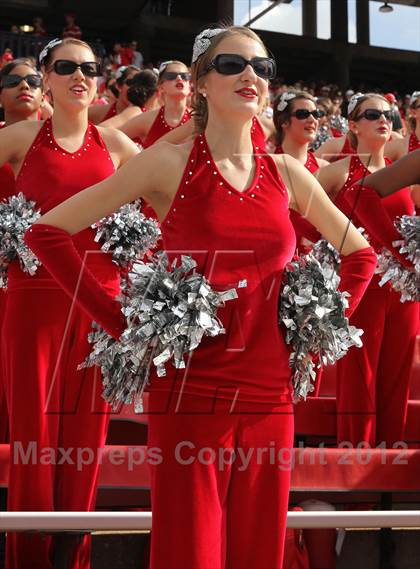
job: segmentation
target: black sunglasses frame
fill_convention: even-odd
[[[183,81],[190,81],[191,79],[191,73],[189,72],[182,72],[168,71],[164,71],[161,75],[161,79],[170,81],[173,80],[177,79],[179,75]]]
[[[29,87],[34,88],[41,88],[42,84],[42,77],[36,73],[32,73],[25,76],[14,74],[10,74],[5,76],[1,79],[0,88],[14,88],[19,86],[22,81],[25,81]],[[16,78],[12,84],[9,84],[11,79]],[[36,82],[31,78],[36,78]]]
[[[326,115],[325,111],[324,111],[317,109],[310,111],[306,109],[296,109],[295,111],[290,114],[295,117],[299,120],[304,120],[308,119],[310,115],[316,120],[326,116]]]
[[[355,119],[353,120],[358,121],[364,118],[369,121],[372,121],[379,120],[382,115],[384,116],[385,120],[390,121],[388,122],[392,121],[392,111],[390,110],[381,111],[378,109],[366,109]]]
[[[275,79],[277,70],[275,60],[269,57],[256,57],[249,60],[246,59],[240,55],[236,54],[218,54],[200,75],[200,77],[213,69],[223,75],[236,75],[243,72],[247,65],[251,65],[255,73],[260,77],[267,80]],[[226,72],[226,68],[223,72],[223,58],[230,58],[230,63],[235,62],[239,64],[241,68],[233,72]],[[258,64],[264,62],[270,62],[272,66],[271,72],[268,75],[266,74],[259,73],[256,67]]]
[[[96,61],[90,61],[79,64],[75,62],[70,60],[61,59],[54,62],[49,70],[54,70],[55,73],[62,76],[68,75],[72,75],[77,69],[81,70],[82,74],[88,77],[98,77],[102,75],[101,68],[101,64]],[[64,64],[68,65],[67,70],[63,73],[62,65]],[[95,70],[93,74],[90,70],[90,66],[95,65]]]

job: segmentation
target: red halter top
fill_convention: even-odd
[[[117,115],[117,113],[116,102],[114,102],[109,108],[105,116],[102,120],[101,122],[103,122]]]
[[[417,137],[415,132],[412,132],[410,135],[409,139],[408,152],[411,152],[420,148],[420,141]]]
[[[0,169],[0,201],[14,194],[15,192],[15,180],[13,171],[9,163],[5,163]],[[0,128],[4,128],[6,126],[4,122],[0,123]]]
[[[238,299],[230,301],[218,313],[227,333],[215,338],[205,338],[192,355],[186,370],[175,370],[172,365],[167,365],[167,378],[152,378],[152,389],[177,391],[210,397],[235,398],[244,401],[275,403],[291,401],[290,388],[289,348],[285,343],[277,323],[278,298],[285,265],[291,260],[295,249],[295,234],[289,219],[287,190],[270,155],[255,154],[256,167],[253,181],[245,191],[238,191],[221,174],[214,162],[205,137],[202,133],[196,137],[179,187],[168,214],[161,224],[164,246],[171,259],[187,253],[197,260],[198,271],[207,276],[215,289],[224,290],[237,286],[239,281],[247,280],[247,287],[238,289]]]
[[[322,236],[312,224],[295,210],[290,210],[290,219],[295,230],[296,235],[297,251],[303,254],[308,252],[311,248],[304,240],[309,240],[312,244],[319,240]],[[307,159],[304,165],[309,172],[313,174],[319,169],[319,165],[314,154],[310,151],[307,151]],[[284,151],[281,145],[278,145],[275,150],[275,154],[283,154]]]
[[[319,165],[313,152],[312,152],[308,150],[307,153],[307,159],[304,165],[304,166],[309,172],[313,174],[319,169]],[[284,151],[281,145],[277,145],[274,152],[276,154],[284,154]]]
[[[146,148],[152,145],[157,140],[165,134],[173,130],[188,121],[191,117],[190,111],[186,108],[182,118],[178,125],[174,126],[170,126],[166,121],[164,116],[165,108],[166,107],[162,106],[159,111],[147,135],[142,143],[143,148]]]
[[[349,155],[352,155],[356,153],[356,152],[351,145],[348,136],[344,136],[345,140],[342,148],[340,152],[339,153],[332,156],[327,157],[327,158],[331,163],[337,161],[346,157]]]
[[[357,181],[369,175],[369,171],[364,165],[356,153],[351,158],[348,176],[346,181],[337,196],[334,203],[352,222],[357,227],[364,225],[356,218],[352,209],[343,199],[344,191],[354,184]],[[414,205],[411,196],[410,188],[405,188],[387,197],[382,199],[382,201],[389,215],[392,220],[399,216],[406,215],[413,215],[414,211]],[[369,241],[372,247],[378,252],[382,249],[382,245],[369,236]],[[369,286],[375,288],[379,287],[380,276],[374,275]],[[392,162],[389,158],[385,158],[386,165],[389,166]],[[372,216],[376,215],[373,210]],[[368,233],[368,230],[364,230]]]
[[[266,148],[266,137],[261,123],[255,115],[252,120],[251,135],[252,140],[256,151],[261,152],[261,151],[265,152]]]
[[[16,193],[22,192],[28,200],[33,200],[38,208],[44,213],[86,188],[106,178],[114,173],[115,169],[109,153],[96,127],[89,122],[83,144],[76,152],[70,152],[60,147],[53,135],[51,120],[47,119],[44,123],[28,151],[16,180]],[[95,251],[87,257],[87,264],[96,277],[111,290],[118,292],[118,268],[109,255],[95,252],[100,251],[100,244],[94,242],[96,230],[89,228],[74,235],[73,240],[82,258],[87,251]],[[20,270],[19,264],[16,260],[9,266],[9,288],[61,288],[43,267],[39,267],[35,275],[31,276]]]

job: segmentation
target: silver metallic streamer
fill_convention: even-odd
[[[323,265],[310,253],[290,263],[284,273],[284,286],[280,296],[279,315],[279,323],[284,325],[286,329],[285,341],[292,346],[289,364],[293,371],[292,381],[295,401],[303,399],[314,389],[313,382],[315,378],[315,364],[311,358],[316,357],[322,365],[333,364],[345,355],[352,346],[362,347],[361,337],[363,331],[350,325],[345,315],[348,293],[338,291],[340,279],[336,272],[331,270],[331,264]]]
[[[327,126],[320,126],[317,131],[315,139],[309,144],[309,148],[312,152],[313,151],[317,150],[321,145],[332,137]]]
[[[405,254],[409,260],[413,263],[413,270],[410,270],[402,265],[388,250],[384,249],[378,256],[378,266],[375,272],[382,275],[379,285],[382,286],[389,282],[393,289],[400,294],[400,299],[402,303],[409,301],[420,301],[420,217],[404,215],[396,220],[395,225],[397,229],[402,235],[402,240],[394,241],[393,245],[399,248],[400,253]]]
[[[343,134],[347,134],[348,130],[349,130],[348,126],[348,122],[346,118],[340,115],[335,115],[330,118],[330,126],[338,130]]]
[[[0,202],[0,288],[7,288],[7,280],[8,266],[14,259],[18,258],[22,270],[30,275],[34,275],[40,262],[24,242],[23,238],[26,231],[40,216],[39,210],[35,210],[35,202],[26,199],[22,192]]]
[[[228,301],[237,298],[236,290],[232,289],[222,292],[215,292],[205,277],[195,271],[197,263],[190,257],[183,255],[179,261],[175,260],[170,264],[165,252],[160,252],[153,257],[150,263],[136,262],[129,274],[129,283],[123,294],[122,309],[127,321],[127,327],[117,342],[111,338],[102,329],[91,334],[89,340],[94,345],[91,353],[81,367],[99,365],[102,371],[104,388],[103,397],[116,409],[122,404],[134,403],[136,411],[141,411],[141,401],[144,389],[149,382],[151,365],[156,367],[158,378],[166,375],[165,364],[171,360],[176,369],[185,369],[184,357],[197,348],[204,336],[216,336],[226,332],[217,316],[217,309]],[[239,286],[246,286],[246,282],[241,282]]]
[[[159,225],[155,220],[145,217],[141,210],[141,200],[137,200],[133,203],[125,204],[118,211],[102,219],[93,225],[92,228],[96,228],[97,232],[95,238],[95,242],[103,242],[101,250],[105,252],[112,252],[113,261],[120,266],[125,268],[132,262],[141,258],[152,249],[155,248],[161,236]]]

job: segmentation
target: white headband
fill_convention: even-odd
[[[227,30],[219,28],[215,28],[211,29],[204,29],[201,33],[197,35],[194,41],[192,59],[192,63],[195,63],[200,56],[207,51],[211,44],[210,39]]]
[[[412,106],[416,100],[416,99],[420,97],[420,91],[414,91],[411,96],[410,99],[409,105]]]
[[[115,79],[119,79],[123,74],[124,72],[127,68],[127,66],[119,66],[115,73]]]
[[[42,65],[50,50],[63,42],[63,40],[58,38],[55,38],[45,45],[41,52],[39,54],[39,61],[40,65]]]
[[[159,67],[158,72],[159,75],[165,70],[167,66],[173,63],[173,60],[169,60],[161,63]]]
[[[283,92],[280,98],[279,102],[277,106],[277,110],[281,112],[282,111],[288,106],[288,102],[293,99],[296,98],[296,94],[294,93],[289,92],[285,91],[287,92]]]
[[[348,105],[348,109],[347,114],[350,115],[354,110],[356,106],[359,99],[364,96],[364,94],[359,92],[355,94],[354,94],[349,101]]]

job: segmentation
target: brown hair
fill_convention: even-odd
[[[32,68],[35,74],[39,74],[41,77],[41,73],[36,69],[35,63],[30,59],[26,58],[18,58],[11,61],[4,66],[0,71],[0,93],[2,89],[1,84],[1,79],[6,76],[10,74],[16,67],[22,65]]]
[[[61,47],[67,45],[75,45],[80,46],[86,48],[90,50],[94,56],[95,60],[98,59],[95,53],[90,45],[82,40],[75,38],[65,38],[58,44],[49,49],[45,57],[42,62],[42,66],[46,69],[51,62],[54,52]]]
[[[280,146],[283,142],[285,134],[282,124],[290,122],[295,102],[301,100],[308,100],[316,104],[315,98],[306,91],[300,91],[288,90],[287,93],[292,93],[296,95],[294,98],[289,100],[287,106],[282,111],[278,110],[278,106],[283,93],[279,94],[275,99],[273,103],[273,119],[276,130],[276,143]]]
[[[193,116],[195,128],[195,132],[199,133],[204,131],[206,127],[208,119],[208,108],[206,99],[198,90],[201,80],[201,74],[205,75],[206,70],[212,61],[214,56],[215,49],[224,39],[238,35],[244,36],[257,42],[263,47],[268,56],[268,51],[260,37],[253,31],[247,27],[239,26],[229,26],[221,25],[217,27],[225,30],[214,36],[210,41],[211,43],[208,49],[193,63],[191,67],[193,87],[194,89],[192,100]]]
[[[410,132],[415,132],[417,124],[416,118],[413,116],[409,116],[407,120]],[[419,96],[414,100],[412,104],[410,104],[409,109],[413,109],[414,111],[417,102],[420,98],[420,93]]]
[[[372,98],[375,98],[387,103],[388,107],[390,104],[385,97],[377,93],[367,93],[358,99],[354,108],[350,114],[348,114],[348,121],[355,121],[360,118],[358,113],[362,104],[366,101]],[[347,136],[353,149],[356,150],[358,145],[358,141],[357,137],[355,133],[349,129]]]
[[[334,110],[334,106],[332,101],[330,97],[317,97],[316,100],[316,104],[322,107],[322,108],[326,113],[329,118],[333,114]]]

